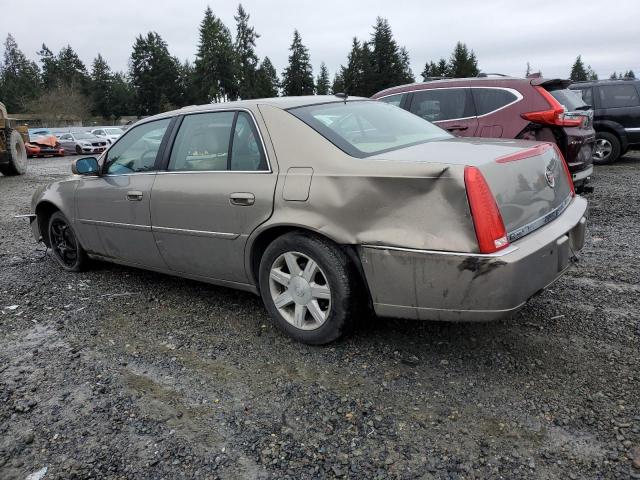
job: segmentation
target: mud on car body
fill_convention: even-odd
[[[319,96],[253,100],[186,108],[146,119],[129,128],[103,155],[76,160],[73,167],[74,176],[37,191],[33,198],[32,226],[36,239],[45,241],[63,268],[76,271],[86,267],[91,257],[259,293],[276,324],[295,339],[312,344],[328,343],[350,330],[369,305],[380,316],[446,320],[488,320],[506,317],[567,270],[574,255],[583,245],[587,202],[576,194],[560,150],[554,144],[524,141],[455,138],[442,129],[392,105],[366,99]]]

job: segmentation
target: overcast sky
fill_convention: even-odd
[[[534,1],[506,0],[458,0],[454,2],[426,0],[268,0],[242,0],[243,5],[251,16],[251,22],[261,36],[256,43],[259,57],[269,56],[280,74],[286,65],[293,31],[297,27],[309,51],[316,75],[321,61],[326,63],[332,75],[341,64],[345,64],[352,38],[368,39],[377,16],[388,18],[398,44],[408,48],[415,77],[419,80],[425,61],[449,56],[456,42],[462,41],[475,51],[482,71],[523,76],[528,60],[534,71],[541,69],[546,77],[568,77],[572,63],[578,54],[603,78],[614,72],[632,69],[640,75],[640,0],[540,0]],[[208,3],[234,34],[235,26],[234,16],[238,2],[234,0],[158,0],[146,2],[131,0],[60,0],[56,2],[38,0],[0,1],[3,5],[0,35],[13,34],[23,52],[33,60],[43,41],[54,52],[69,43],[88,66],[99,51],[114,70],[126,70],[135,36],[151,30],[156,31],[168,42],[170,52],[182,60],[194,58],[198,37],[198,27]]]

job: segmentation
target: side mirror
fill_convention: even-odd
[[[77,175],[99,175],[99,165],[97,159],[94,157],[86,157],[75,160],[72,164],[71,168],[73,173]]]

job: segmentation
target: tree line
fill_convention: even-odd
[[[145,116],[193,104],[288,95],[305,95],[339,93],[367,97],[386,88],[415,81],[407,49],[396,42],[388,21],[378,16],[368,39],[353,38],[345,65],[341,65],[331,80],[326,64],[322,61],[317,77],[313,71],[309,52],[298,30],[294,30],[287,65],[279,76],[269,57],[258,58],[255,48],[260,35],[251,24],[249,14],[240,3],[235,16],[235,35],[208,6],[199,27],[199,37],[194,61],[181,61],[170,53],[167,42],[155,31],[135,38],[127,72],[113,71],[99,52],[88,68],[69,44],[55,53],[44,44],[37,53],[39,62],[32,61],[20,50],[11,33],[6,37],[3,59],[0,63],[0,99],[12,113],[50,113],[53,118],[68,116],[86,118],[91,115],[114,120],[126,115]],[[475,52],[459,41],[449,57],[427,62],[421,74],[423,80],[448,77],[476,77],[480,72]],[[578,57],[571,70],[570,78],[575,81],[597,79],[595,72]],[[634,78],[633,71],[628,71],[615,77]],[[531,69],[527,63],[527,75]]]

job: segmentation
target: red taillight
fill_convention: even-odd
[[[504,248],[509,245],[503,220],[493,195],[485,179],[480,170],[475,167],[467,166],[464,172],[465,185],[470,208],[473,220],[480,251],[482,253],[492,253]]]
[[[547,90],[540,86],[533,87],[543,96],[551,108],[547,110],[525,113],[521,114],[522,118],[536,123],[561,126],[579,126],[585,122],[584,117],[577,118],[565,117],[565,109]]]
[[[562,153],[558,147],[557,145],[553,144],[553,146],[555,150],[557,155],[562,163],[565,173],[567,177],[571,192],[571,196],[575,196],[575,190],[571,173],[570,172],[566,161]]]

